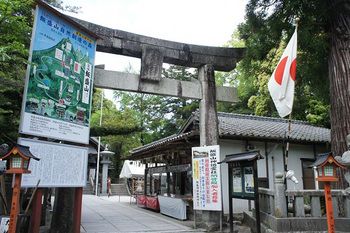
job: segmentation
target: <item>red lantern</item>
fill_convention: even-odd
[[[331,182],[335,182],[339,180],[339,179],[336,172],[337,168],[341,168],[343,169],[346,167],[335,160],[331,152],[326,154],[324,154],[320,155],[312,166],[317,168],[318,175],[317,180],[320,181],[324,182],[324,189],[326,204],[327,219],[328,231],[329,233],[333,233],[335,232],[335,228],[333,210],[330,181]]]
[[[29,147],[20,145],[17,144],[13,149],[1,158],[3,160],[7,160],[7,168],[6,173],[13,174],[15,175],[15,179],[13,187],[12,198],[10,217],[9,233],[15,233],[16,231],[17,219],[19,211],[19,204],[21,184],[21,178],[22,174],[31,172],[28,170],[31,157],[36,160],[40,159],[36,157],[30,152]]]

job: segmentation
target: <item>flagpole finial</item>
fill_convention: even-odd
[[[297,28],[298,27],[300,20],[299,16],[298,18],[297,16],[294,20],[294,24]]]

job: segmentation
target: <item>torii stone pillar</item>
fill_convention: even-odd
[[[202,98],[200,102],[200,145],[203,146],[218,145],[218,140],[219,136],[218,129],[218,120],[216,108],[216,91],[214,69],[212,65],[204,65],[198,69],[198,79],[200,80],[202,92]],[[212,231],[217,229],[219,225],[221,211],[202,211],[202,220],[199,224],[204,226],[208,231]]]

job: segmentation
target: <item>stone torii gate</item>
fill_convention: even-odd
[[[236,63],[243,57],[244,48],[231,48],[213,47],[194,45],[164,40],[135,34],[105,27],[77,19],[71,18],[101,38],[97,42],[97,51],[133,57],[137,58],[141,58],[141,70],[140,75],[126,73],[95,68],[95,78],[94,83],[95,87],[118,90],[152,94],[196,99],[200,99],[200,142],[201,146],[218,145],[218,121],[216,109],[216,101],[233,102],[237,102],[237,94],[234,88],[215,86],[214,70],[221,71],[231,71],[236,67]],[[163,62],[175,65],[198,68],[198,80],[186,81],[167,79],[161,77],[162,66]],[[201,216],[202,224],[209,230],[218,228],[220,213],[212,211],[201,211]]]

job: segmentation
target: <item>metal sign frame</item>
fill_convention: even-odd
[[[246,152],[236,154],[227,155],[225,159],[218,163],[224,163],[224,162],[228,164],[228,178],[229,186],[228,190],[229,202],[229,211],[230,233],[234,232],[233,231],[233,198],[245,199],[250,200],[254,200],[255,209],[256,227],[256,232],[259,233],[261,232],[260,225],[260,215],[259,198],[258,181],[257,160],[262,158],[259,151],[250,151]],[[235,181],[233,176],[233,170],[240,171],[240,180],[238,175]],[[246,177],[245,171],[248,168],[253,170],[247,175]],[[247,193],[247,187],[252,188],[255,192],[248,191]],[[234,182],[235,182],[236,190],[238,189],[240,191],[236,192],[234,190]],[[251,185],[253,182],[253,187]],[[248,183],[250,186],[247,186]]]

